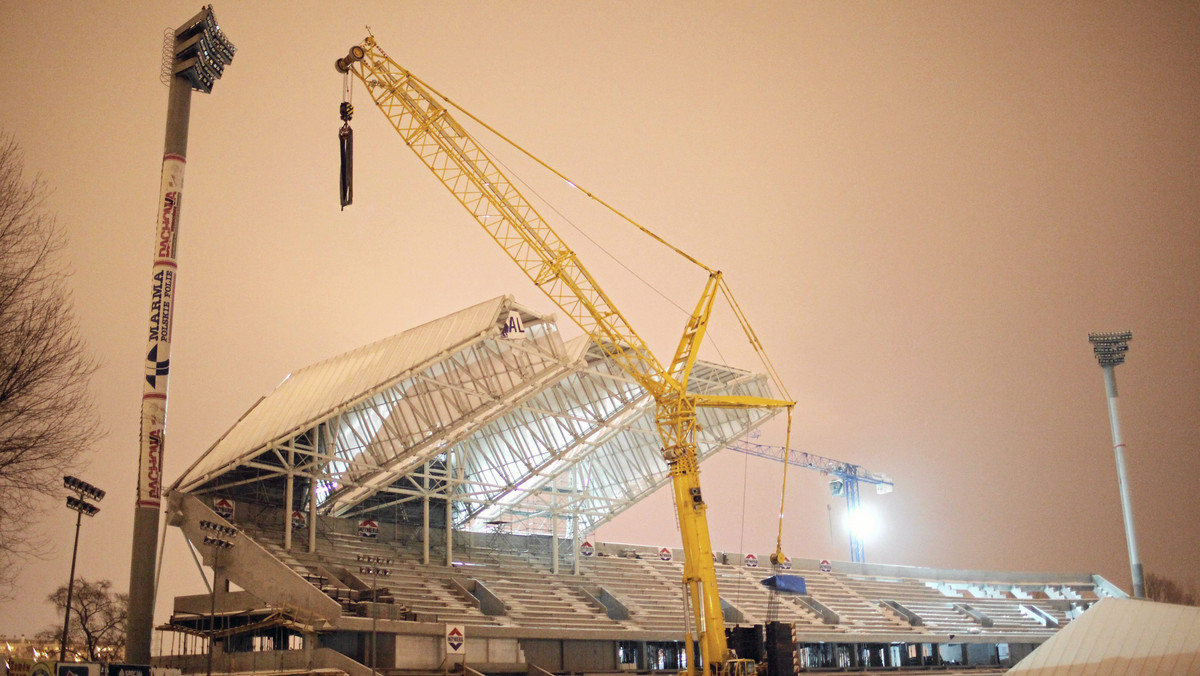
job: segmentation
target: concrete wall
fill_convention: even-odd
[[[609,640],[567,640],[545,639],[524,639],[519,642],[524,652],[525,663],[553,672],[571,671],[582,672],[613,671],[618,670],[617,659],[617,642]]]

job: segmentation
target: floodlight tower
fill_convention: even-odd
[[[1133,333],[1127,331],[1114,333],[1089,333],[1089,340],[1093,346],[1094,353],[1103,371],[1108,402],[1108,406],[1121,501],[1130,563],[1134,597],[1145,598],[1142,564],[1139,559],[1131,500],[1128,485],[1124,456],[1124,444],[1120,429],[1117,399],[1118,395],[1114,372],[1115,366],[1123,363]]]
[[[127,623],[126,662],[144,666],[150,663],[155,588],[155,575],[167,404],[167,387],[177,272],[176,254],[192,90],[209,93],[226,65],[230,64],[236,49],[223,34],[213,14],[212,5],[206,5],[198,14],[175,30],[168,100],[167,119],[152,267],[152,290],[142,399],[138,488],[134,521]]]
[[[68,508],[77,512],[77,517],[71,567],[65,609],[64,626],[60,645],[59,662],[65,660],[65,654],[68,637],[70,613],[72,602],[74,577],[76,566],[78,543],[81,521],[83,514],[92,517],[99,513],[100,509],[86,500],[92,500],[98,502],[105,498],[105,491],[72,476],[64,476],[64,486],[77,495],[67,497],[66,502]]]
[[[207,659],[207,676],[212,676],[213,668],[213,651],[216,634],[215,623],[215,601],[218,584],[218,572],[221,552],[234,548],[236,544],[235,539],[238,534],[237,529],[232,527],[201,519],[199,526],[204,534],[203,545],[212,548],[212,558],[213,578],[211,587],[209,629]]]

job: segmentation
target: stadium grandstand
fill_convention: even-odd
[[[681,551],[640,545],[595,542],[587,535],[670,480],[658,446],[653,401],[586,337],[563,342],[554,321],[503,296],[297,371],[250,409],[170,487],[168,524],[181,529],[212,574],[211,593],[176,598],[170,622],[159,628],[156,665],[193,672],[343,672],[351,676],[471,670],[488,674],[638,672],[683,669],[689,660]],[[758,566],[755,552],[721,552],[714,554],[726,623],[739,654],[766,663],[771,676],[808,670],[937,669],[941,673],[1002,673],[1105,597],[1125,597],[1119,589],[1095,575],[942,570],[875,564],[794,560],[787,571]],[[701,409],[697,451],[702,460],[768,421],[770,410]],[[688,386],[696,392],[770,397],[765,376],[719,364],[699,363]]]

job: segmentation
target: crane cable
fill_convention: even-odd
[[[669,248],[690,262],[711,274],[718,272],[697,259],[637,222],[588,190],[582,187],[562,173],[476,116],[412,73],[408,72],[410,78],[460,112],[568,184],[661,244]]]

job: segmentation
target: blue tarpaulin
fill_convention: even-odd
[[[802,594],[807,594],[805,579],[799,576],[780,574],[765,579],[761,582],[767,586],[772,587],[780,591]]]

